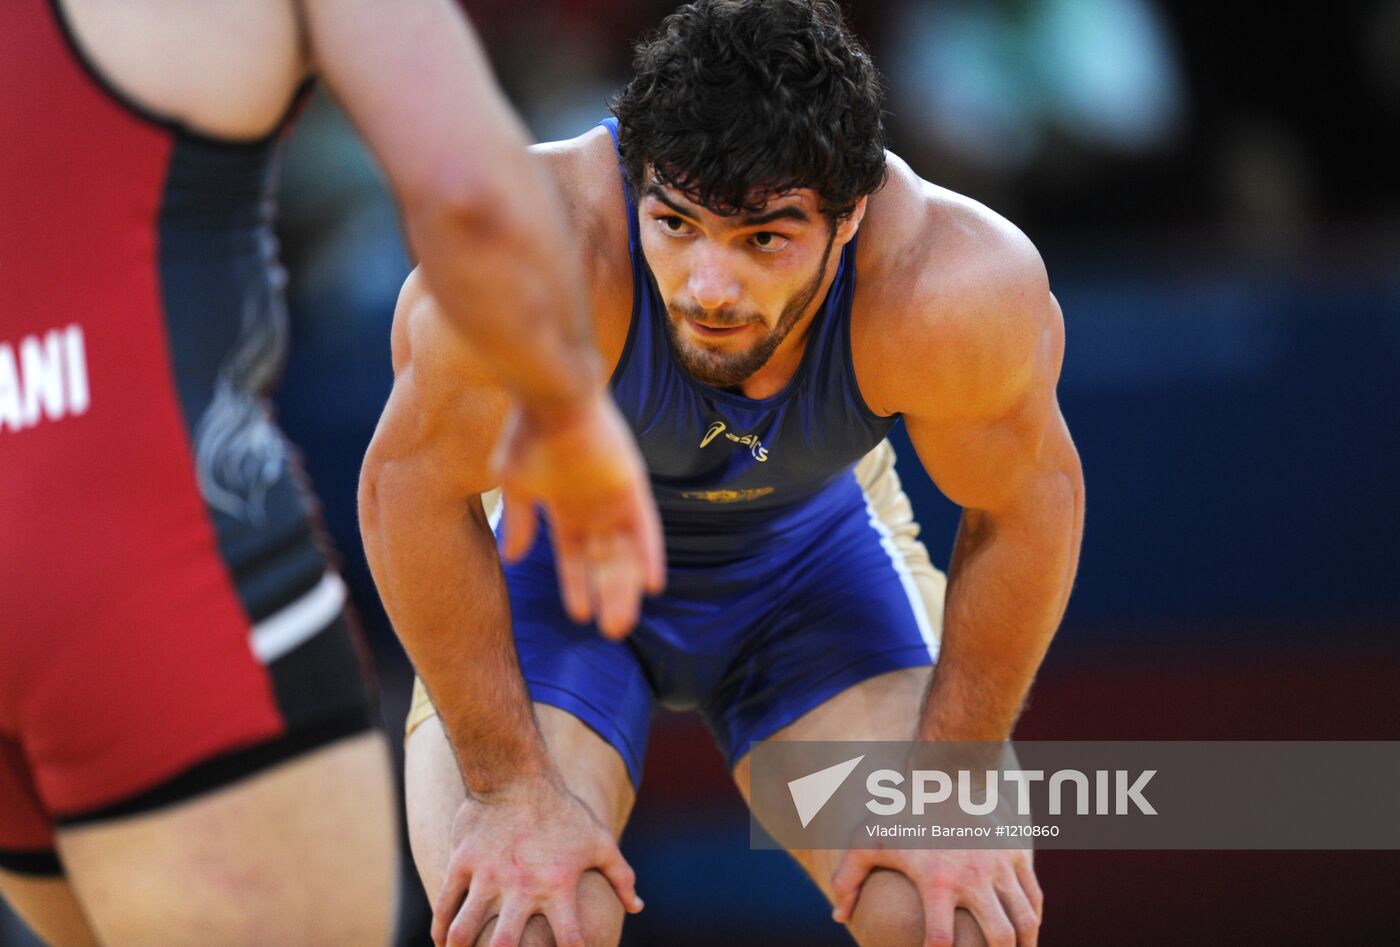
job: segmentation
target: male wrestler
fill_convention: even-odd
[[[651,519],[640,459],[603,386],[582,308],[582,285],[552,184],[527,160],[521,132],[494,84],[469,29],[448,0],[12,0],[0,14],[0,581],[0,891],[44,938],[59,944],[385,944],[393,914],[396,850],[388,761],[356,643],[344,617],[345,587],[327,563],[291,452],[261,400],[280,367],[286,322],[271,222],[280,141],[307,75],[323,75],[374,147],[401,201],[410,237],[453,329],[485,353],[520,410],[505,456],[506,481],[555,510],[569,543],[594,546],[582,571],[627,559],[632,576],[659,569],[660,533],[645,567],[637,565]],[[603,618],[611,622],[641,590],[610,580]]]
[[[1054,394],[1064,345],[1061,316],[1035,249],[1014,227],[976,203],[923,181],[882,147],[880,79],[829,0],[699,0],[675,12],[636,53],[636,73],[615,104],[616,125],[538,149],[556,175],[584,241],[597,340],[616,401],[637,434],[661,508],[670,567],[666,595],[645,601],[633,634],[621,641],[584,625],[590,591],[540,547],[502,571],[482,495],[494,485],[487,458],[506,404],[481,355],[446,329],[436,298],[416,276],[403,289],[393,333],[396,383],[362,471],[361,523],[380,591],[437,709],[421,703],[407,745],[410,836],[441,944],[616,944],[623,910],[639,910],[633,875],[614,846],[632,805],[654,703],[699,707],[748,794],[747,748],[755,740],[1005,740],[1066,604],[1079,552],[1083,476]],[[963,908],[992,945],[1035,943],[1042,901],[1028,851],[794,851],[861,945],[950,944]],[[936,581],[913,576],[920,554],[885,452],[853,471],[901,417],[929,475],[965,511],[952,555],[945,608]]]

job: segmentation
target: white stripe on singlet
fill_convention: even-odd
[[[254,625],[251,634],[252,651],[265,666],[288,653],[325,628],[340,613],[347,599],[346,585],[337,573],[327,572],[315,587],[283,608]]]
[[[873,505],[868,494],[861,488],[870,525],[876,532],[899,578],[931,660],[936,663],[939,655],[939,642],[932,629],[923,599],[916,582],[895,542],[893,533],[880,517]]]

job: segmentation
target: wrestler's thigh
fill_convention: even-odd
[[[896,741],[913,739],[933,667],[925,666],[889,672],[863,681],[839,693],[770,737],[774,741],[844,741],[849,740]],[[838,850],[793,850],[792,854],[830,899],[832,895],[830,883],[831,876],[844,853]],[[750,800],[750,758],[747,754],[735,765],[733,777],[746,801]]]
[[[164,808],[132,816],[62,828],[57,835],[59,853],[74,890],[101,942],[109,947],[222,944],[300,946],[389,943],[396,895],[397,840],[392,817],[394,803],[389,755],[384,735],[377,731],[343,739],[224,787]]]
[[[881,674],[844,690],[769,738],[780,741],[909,740],[914,738],[933,667],[917,667]],[[924,942],[923,906],[912,881],[896,871],[877,869],[865,883],[848,929],[862,947],[913,947]],[[831,902],[833,898],[831,879],[845,852],[841,850],[790,850],[791,854]],[[957,947],[978,947],[985,942],[972,916],[961,908],[956,914],[955,935]],[[746,801],[750,799],[750,760],[746,754],[735,766],[734,777]]]

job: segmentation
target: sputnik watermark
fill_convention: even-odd
[[[1047,786],[1049,815],[1059,815],[1068,810],[1078,815],[1128,814],[1131,806],[1144,816],[1158,814],[1143,792],[1157,770],[1146,770],[1134,776],[1127,770],[1094,770],[1091,775],[1075,769],[1061,769],[1048,774],[1041,770],[958,770],[952,773],[941,770],[914,769],[908,777],[894,769],[882,768],[870,772],[865,779],[866,792],[872,797],[864,805],[873,814],[887,816],[909,813],[920,817],[932,808],[955,800],[960,812],[980,817],[997,811],[1001,803],[1000,783],[1015,784],[1015,813],[1020,816],[1032,815],[1031,787],[1043,781]],[[864,758],[864,754],[793,780],[787,784],[802,827],[806,828]],[[1065,808],[1065,795],[1073,795],[1073,810]],[[902,828],[927,832],[928,826]],[[869,833],[875,835],[880,827],[872,826]],[[901,788],[908,782],[911,791],[907,793]],[[980,789],[982,799],[974,801]]]
[[[755,846],[806,849],[868,847],[1036,847],[1094,849],[1400,849],[1400,820],[1377,818],[1392,808],[1392,787],[1400,784],[1400,742],[1195,742],[1169,742],[965,744],[943,743],[757,743],[751,752],[752,842]]]
[[[906,778],[896,770],[882,769],[870,774],[866,781],[867,790],[878,799],[865,803],[868,810],[879,815],[895,815],[908,810],[915,815],[924,815],[927,808],[950,802],[956,782],[956,804],[963,813],[980,816],[995,812],[1000,806],[999,780],[1016,784],[1016,815],[1031,815],[1031,785],[1045,781],[1048,786],[1048,811],[1053,816],[1066,811],[1063,803],[1066,783],[1070,785],[1075,801],[1073,812],[1078,815],[1128,814],[1130,805],[1145,815],[1158,815],[1157,811],[1143,795],[1143,790],[1157,771],[1148,770],[1138,774],[1131,782],[1128,770],[1094,770],[1092,776],[1094,804],[1091,811],[1090,776],[1076,769],[1057,770],[1048,776],[1041,770],[972,771],[959,769],[954,776],[940,770],[913,770],[910,780],[913,789],[908,795],[899,788]],[[980,786],[982,801],[972,801]]]
[[[1030,786],[1046,782],[1050,816],[1072,811],[1077,815],[1127,815],[1131,805],[1142,815],[1156,815],[1156,809],[1142,793],[1157,771],[1151,768],[1134,776],[1125,769],[1095,769],[1092,774],[1076,769],[1059,769],[1047,776],[1043,769],[960,769],[951,774],[941,769],[915,769],[907,778],[897,769],[876,769],[865,778],[865,790],[871,797],[864,806],[875,815],[923,814],[956,799],[959,810],[968,815],[989,815],[1001,808],[1000,783],[1015,784],[1015,815],[1030,815]],[[864,754],[788,781],[788,791],[803,828],[807,828],[865,758]],[[871,824],[867,834],[886,836],[928,835],[928,824],[889,828]],[[974,831],[952,833],[961,836],[993,835],[994,827],[972,827]],[[1064,798],[1067,793],[1075,800],[1072,810],[1065,809]],[[911,792],[901,789],[907,781]]]

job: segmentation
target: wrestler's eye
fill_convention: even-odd
[[[663,232],[669,235],[676,236],[686,235],[690,232],[689,224],[683,219],[677,216],[671,215],[656,218]]]
[[[771,232],[758,232],[751,237],[752,244],[762,252],[771,253],[779,252],[787,246],[789,239],[783,235]]]

